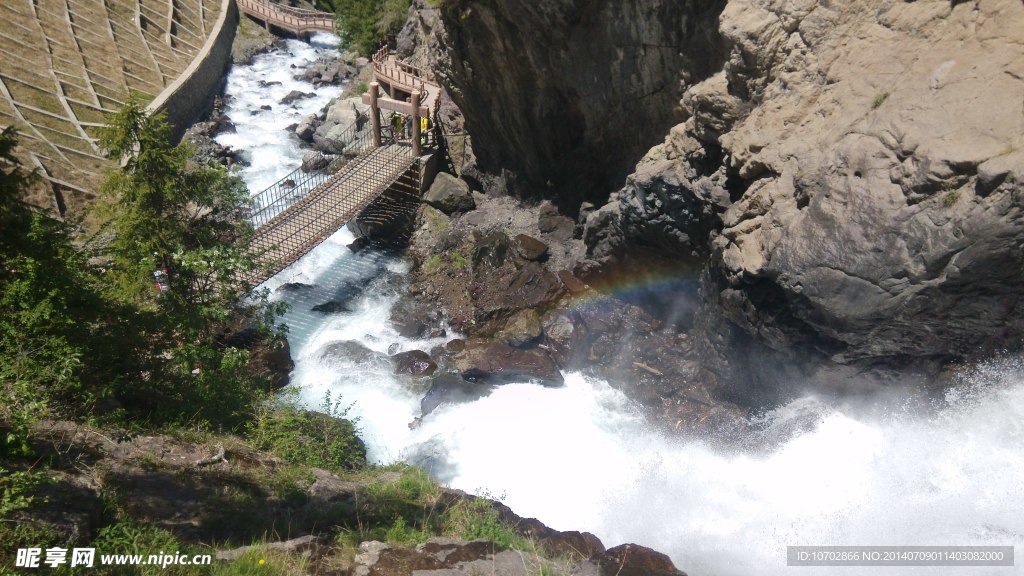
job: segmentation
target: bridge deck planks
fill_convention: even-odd
[[[265,224],[255,230],[250,246],[262,255],[261,259],[267,270],[252,280],[254,284],[263,281],[297,260],[339,229],[379,196],[413,165],[414,159],[407,144],[393,144],[375,149],[366,155],[354,159],[336,174]]]

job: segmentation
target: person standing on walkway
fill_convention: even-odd
[[[420,134],[421,142],[424,146],[428,144],[429,117],[425,116],[420,119]]]
[[[400,115],[396,112],[392,112],[390,119],[390,122],[392,134],[392,139],[397,141],[399,137],[400,123]]]

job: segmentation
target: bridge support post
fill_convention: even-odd
[[[413,156],[418,158],[421,154],[421,139],[420,135],[421,131],[419,112],[421,93],[419,90],[413,90],[411,94],[411,103],[413,112],[411,116],[412,126],[412,142]]]
[[[369,86],[369,92],[373,138],[373,147],[381,147],[382,141],[380,116],[378,103],[379,91],[379,82],[371,82]]]

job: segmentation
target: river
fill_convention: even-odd
[[[373,462],[406,460],[422,465],[447,485],[500,498],[520,515],[536,517],[555,529],[593,531],[608,547],[631,541],[668,553],[679,567],[693,575],[835,574],[836,568],[786,568],[786,545],[1014,545],[1024,551],[1024,366],[1019,359],[991,361],[948,393],[945,401],[926,404],[895,402],[871,408],[832,407],[810,396],[758,417],[764,429],[780,436],[766,449],[721,451],[699,441],[679,441],[649,428],[627,398],[603,381],[568,372],[564,388],[547,388],[526,383],[504,385],[478,401],[440,408],[411,430],[424,389],[393,375],[385,363],[321,356],[328,343],[353,340],[377,352],[430,348],[445,340],[417,341],[400,337],[387,320],[402,288],[407,265],[400,256],[370,249],[354,254],[345,247],[354,237],[344,229],[265,284],[292,307],[285,317],[295,366],[292,381],[307,404],[316,408],[328,392],[351,407]],[[238,130],[217,140],[245,152],[252,164],[241,173],[252,191],[259,191],[299,165],[302,153],[285,128],[338,95],[338,87],[325,87],[291,107],[277,104],[290,90],[314,91],[310,84],[291,78],[315,58],[333,56],[336,37],[317,34],[311,44],[288,40],[286,48],[256,58],[251,66],[235,67],[228,78],[229,114]],[[843,568],[841,574],[1022,574],[1019,568]],[[323,315],[309,309],[340,296],[350,300],[348,312]],[[286,283],[307,284],[302,290],[276,290]],[[788,423],[815,423],[794,433]]]

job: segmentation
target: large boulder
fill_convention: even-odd
[[[306,142],[313,142],[313,136],[319,124],[319,118],[314,114],[310,114],[303,118],[295,127],[294,132],[298,138]]]
[[[316,129],[312,137],[315,147],[319,150],[333,154],[344,154],[346,150],[367,126],[369,117],[369,107],[363,104],[359,97],[335,100],[328,108],[321,123]]]
[[[431,358],[429,354],[420,350],[412,350],[395,354],[391,357],[395,367],[395,374],[404,374],[414,376],[430,376],[436,371],[437,365]]]
[[[299,90],[292,90],[284,97],[280,100],[280,104],[285,105],[289,105],[299,100],[309,98],[314,96],[315,94],[311,92],[303,92]]]
[[[541,336],[543,332],[539,315],[535,309],[525,309],[517,312],[508,319],[504,328],[497,336],[510,345],[516,347],[523,347],[538,340]]]
[[[431,383],[431,387],[421,400],[421,416],[426,416],[442,404],[454,404],[473,401],[489,394],[491,390],[491,386],[465,380],[458,374],[445,373],[434,377]]]
[[[330,162],[330,156],[327,156],[314,151],[311,151],[304,154],[301,167],[304,172],[310,172],[324,169]]]
[[[447,214],[469,211],[475,209],[475,204],[470,187],[466,182],[447,173],[439,173],[423,198],[425,203]]]
[[[513,246],[517,255],[525,260],[538,261],[544,260],[548,256],[549,248],[547,244],[531,236],[524,234],[518,234],[513,239]]]
[[[345,340],[332,342],[324,346],[318,351],[317,356],[320,362],[331,364],[339,364],[350,363],[354,364],[377,363],[387,364],[389,360],[387,355],[375,351],[356,341]]]

